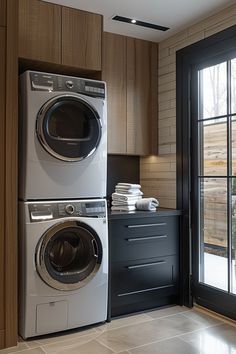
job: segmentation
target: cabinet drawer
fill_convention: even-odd
[[[155,304],[156,295],[158,294],[162,297],[169,296],[177,293],[178,259],[176,256],[171,256],[167,257],[159,257],[157,258],[139,261],[115,262],[112,264],[111,277],[111,306],[114,310],[115,307],[133,306],[135,302],[146,301],[147,303],[147,309],[150,301]]]
[[[173,287],[176,281],[177,256],[170,256],[168,257],[161,257],[149,259],[145,259],[136,261],[116,262],[112,263],[112,269],[111,278],[113,291],[117,296],[121,297],[129,295],[130,293],[134,293],[152,290],[165,287]]]
[[[134,220],[126,220],[120,221],[112,220],[109,224],[109,229],[111,238],[110,242],[111,246],[111,261],[117,261],[141,259],[172,255],[178,253],[178,246],[179,242],[178,237],[178,217],[170,217],[164,218],[152,218],[147,221],[147,219],[140,219],[138,222]]]

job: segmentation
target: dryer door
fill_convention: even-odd
[[[100,141],[102,133],[102,129],[101,120],[95,108],[90,104],[79,96],[71,94],[57,96],[45,103],[38,113],[36,128],[38,138],[44,149],[53,156],[58,159],[71,162],[81,160],[89,156],[96,151]]]
[[[73,290],[84,286],[95,276],[101,264],[102,258],[102,245],[100,239],[97,234],[92,228],[85,224],[74,220],[59,223],[50,228],[42,237],[37,245],[35,257],[36,267],[38,273],[45,283],[46,283],[53,288],[60,290]]]

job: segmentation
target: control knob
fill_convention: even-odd
[[[66,82],[66,86],[68,89],[72,89],[74,85],[73,81],[69,80],[67,81]]]
[[[75,209],[74,205],[70,204],[69,204],[65,206],[65,210],[67,214],[72,215],[74,213]]]

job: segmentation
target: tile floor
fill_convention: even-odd
[[[0,351],[0,354],[10,354],[14,353],[25,354],[108,354],[116,353],[123,354],[236,354],[236,323],[231,325],[230,323],[221,319],[205,313],[198,309],[194,309],[190,310],[183,307],[176,306],[122,318],[114,320],[110,323],[96,325],[86,329],[75,330],[59,334],[35,338],[32,340],[20,341],[16,347]]]

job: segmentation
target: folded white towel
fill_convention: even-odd
[[[123,206],[119,205],[121,206],[112,206],[111,209],[113,211],[132,211],[136,210],[136,207],[134,206]]]
[[[128,194],[116,193],[116,192],[112,194],[112,199],[115,200],[125,201],[130,200],[134,200],[136,201],[142,198],[142,196],[140,195],[135,196],[135,195]]]
[[[123,183],[119,183],[115,186],[118,188],[127,189],[140,189],[141,187],[141,185],[139,184]]]
[[[126,201],[118,200],[113,200],[112,203],[113,206],[129,206],[133,205],[133,206],[135,205],[137,200],[130,200]]]
[[[136,208],[139,210],[144,210],[155,211],[156,209],[159,205],[159,201],[157,199],[153,198],[144,198],[142,199],[137,201],[136,204]]]
[[[143,195],[143,193],[138,189],[127,189],[117,188],[116,186],[115,191],[117,193],[125,194],[138,195]]]

